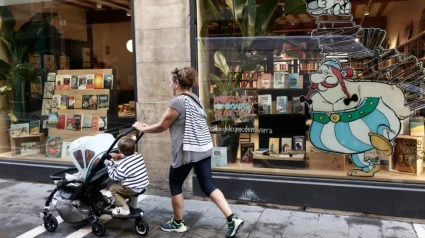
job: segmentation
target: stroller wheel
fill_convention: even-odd
[[[106,227],[105,226],[102,222],[98,221],[99,222],[95,222],[92,226],[92,230],[94,234],[98,237],[103,237],[106,231]]]
[[[137,218],[135,221],[135,229],[138,234],[142,236],[146,236],[147,235],[149,231],[149,227],[148,223],[141,218]]]
[[[50,215],[51,216],[46,217],[44,221],[44,226],[46,230],[50,232],[54,232],[57,228],[58,226],[58,222],[56,218],[54,216]]]

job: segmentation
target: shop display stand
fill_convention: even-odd
[[[106,132],[104,131],[80,130],[77,131],[64,129],[59,129],[49,128],[48,136],[61,137],[62,142],[70,142],[81,137],[93,135]],[[108,115],[108,111],[111,106],[109,103],[109,108],[103,108],[94,110],[86,109],[54,109],[52,108],[51,112],[56,112],[60,115],[65,115],[65,125],[68,117],[73,117],[74,114],[88,115],[96,116],[98,117],[102,116],[107,118],[107,121],[109,121]],[[69,96],[86,95],[109,95],[109,102],[111,102],[111,89],[70,89],[68,90],[55,90],[54,93],[56,95],[65,95]],[[86,69],[82,70],[59,70],[56,75],[83,75],[100,73],[105,74],[113,74],[113,69]],[[115,74],[114,79],[115,81]]]
[[[21,145],[22,143],[33,142],[38,142],[40,147],[40,154],[44,154],[45,152],[45,137],[44,133],[41,133],[37,134],[30,134],[22,136],[11,136],[10,138],[10,142],[11,146],[12,156],[20,155],[21,153]]]

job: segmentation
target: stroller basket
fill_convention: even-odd
[[[78,200],[73,201],[68,199],[63,198],[63,195],[59,195],[65,192],[59,190],[55,196],[56,203],[55,208],[64,221],[68,223],[77,223],[81,222],[85,220],[89,217],[90,213],[90,209],[86,206],[82,205]]]

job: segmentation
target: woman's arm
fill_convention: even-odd
[[[170,126],[175,120],[179,115],[179,113],[176,109],[172,108],[168,108],[167,110],[162,117],[162,118],[159,123],[154,124],[149,126],[145,124],[143,124],[139,122],[134,123],[133,127],[135,128],[139,131],[143,133],[159,133],[163,132],[169,128]]]

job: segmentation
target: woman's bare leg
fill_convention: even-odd
[[[210,199],[216,204],[223,213],[227,219],[232,213],[232,211],[228,203],[223,194],[219,189],[215,189],[210,195]]]
[[[183,194],[178,194],[180,195],[172,196],[172,204],[174,216],[174,220],[183,220],[184,206],[184,198]]]

